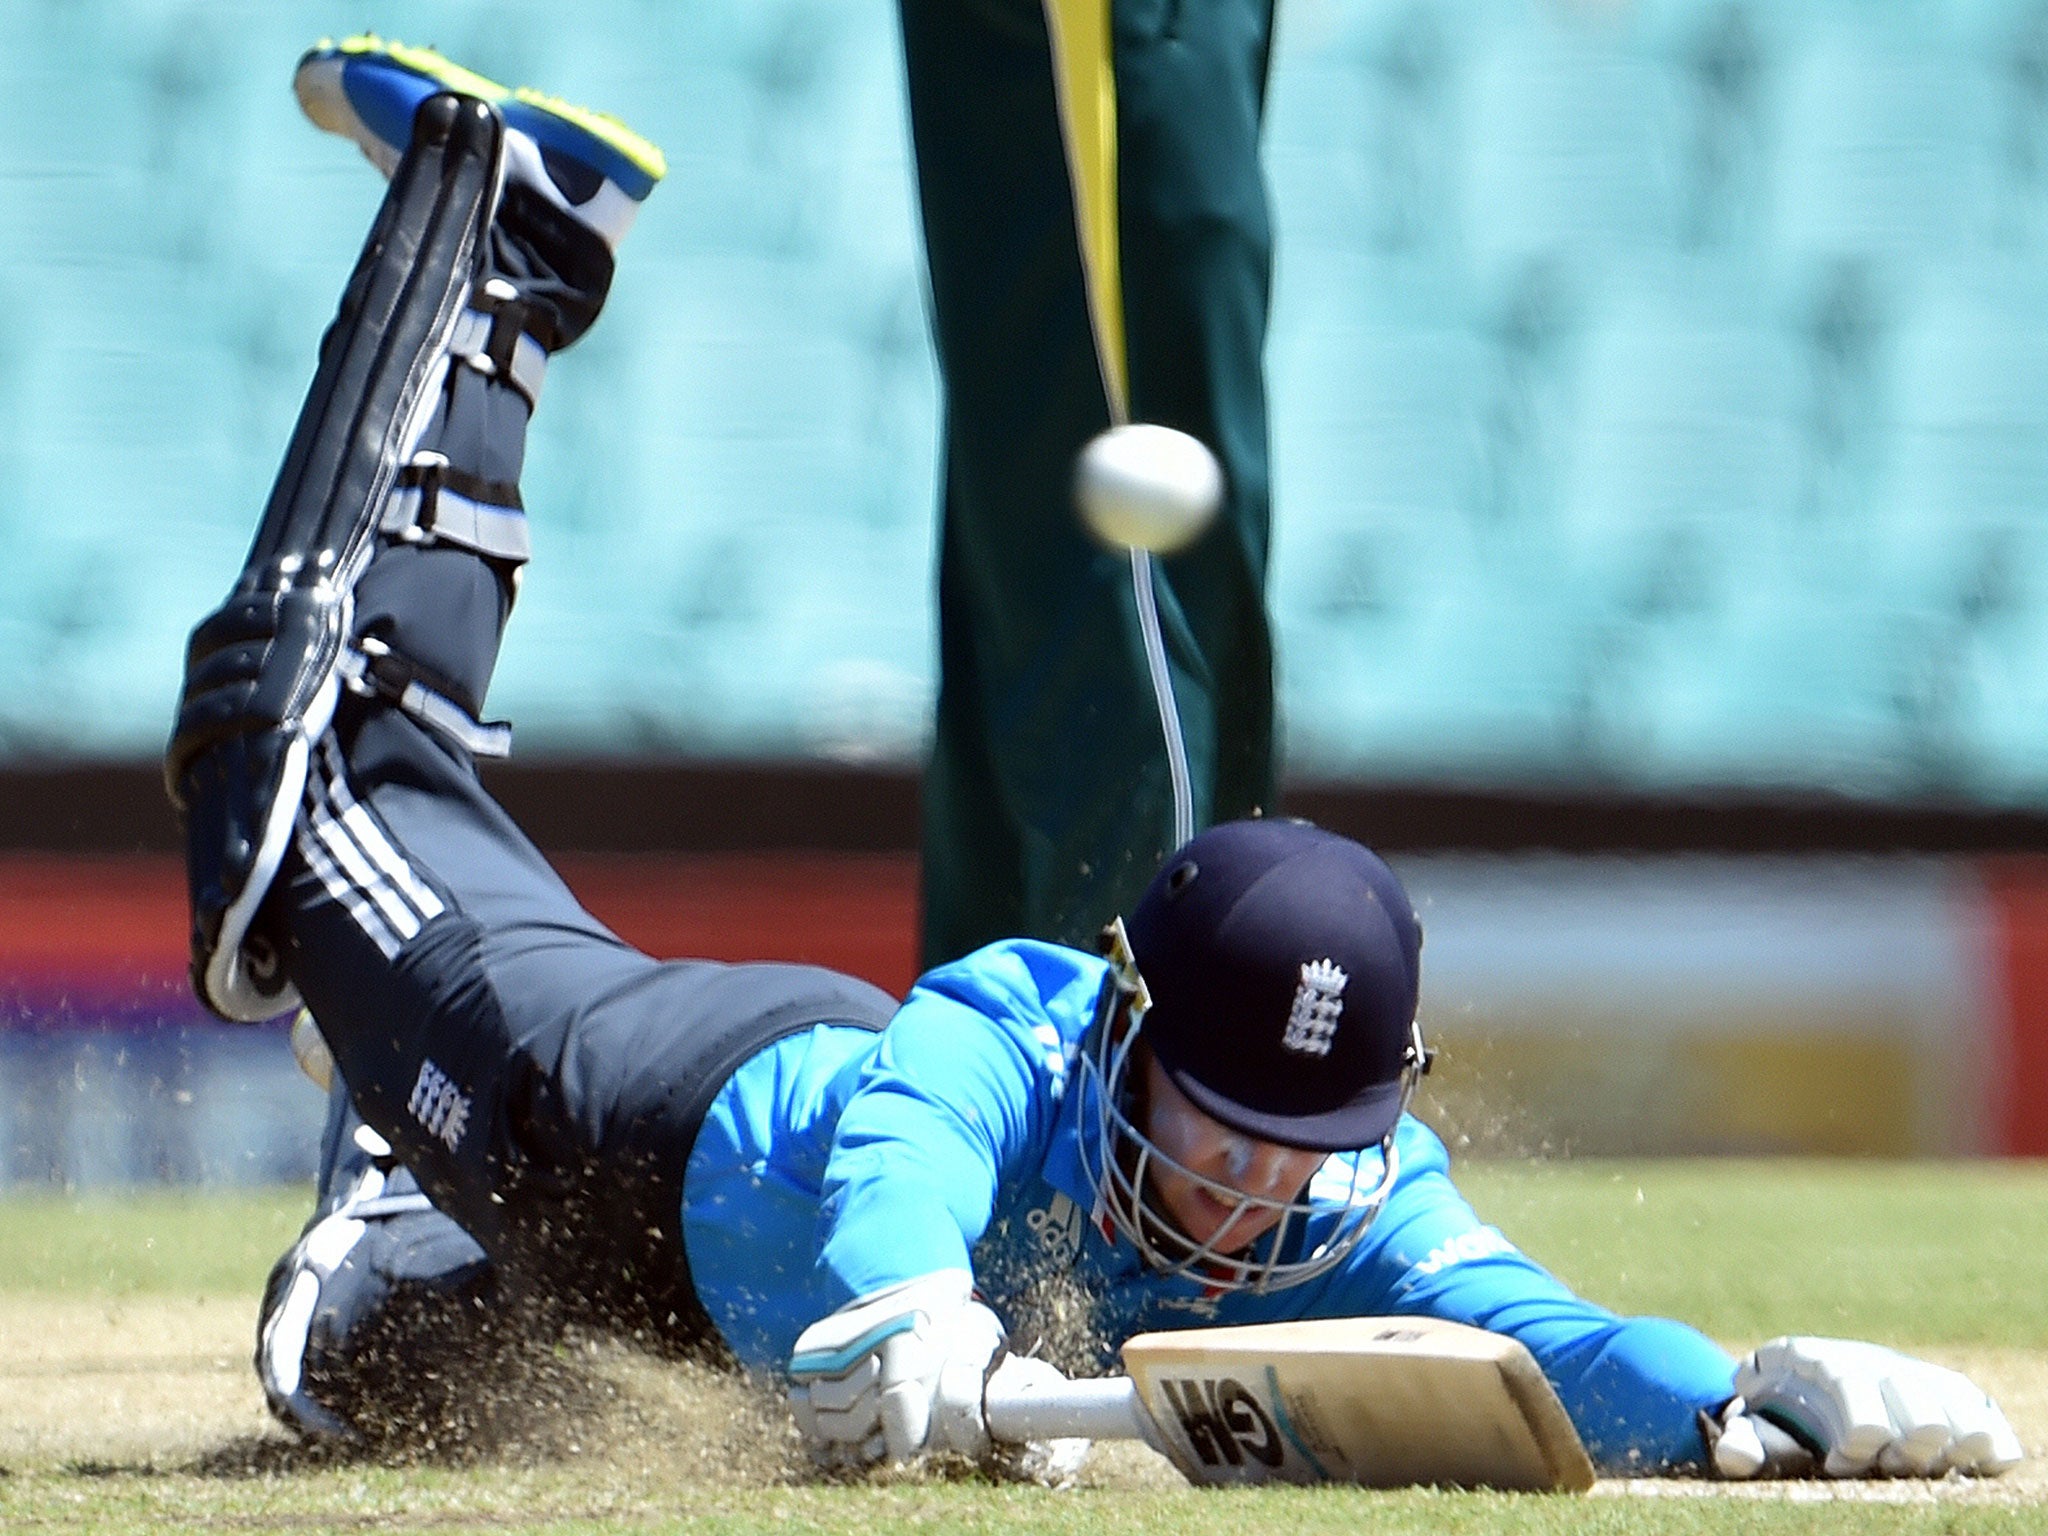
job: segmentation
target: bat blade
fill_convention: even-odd
[[[1526,1348],[1503,1335],[1428,1318],[1358,1318],[1137,1335],[1123,1347],[1124,1362],[1153,1429],[1150,1439],[1197,1483],[1342,1482],[1378,1487],[1420,1485],[1583,1491],[1594,1483],[1593,1467],[1567,1414]]]

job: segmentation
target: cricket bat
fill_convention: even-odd
[[[1595,1472],[1570,1418],[1526,1347],[1511,1338],[1468,1326],[1425,1318],[1367,1317],[1150,1333],[1131,1338],[1121,1350],[1127,1376],[1032,1386],[997,1369],[988,1383],[984,1407],[991,1436],[1005,1442],[1068,1437],[1144,1439],[1197,1484],[1338,1482],[1377,1487],[1432,1485],[1542,1491],[1585,1491]]]

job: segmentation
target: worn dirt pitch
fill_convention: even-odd
[[[252,1299],[138,1297],[99,1300],[13,1293],[0,1296],[0,1467],[23,1473],[289,1472],[325,1464],[300,1452],[269,1422],[249,1364]],[[654,1489],[777,1487],[804,1475],[778,1406],[727,1378],[643,1360],[613,1346],[595,1346],[563,1354],[545,1392],[494,1419],[496,1440],[435,1447],[422,1460],[511,1465],[579,1463],[614,1480],[643,1480]],[[1984,1482],[1823,1484],[1736,1491],[1699,1483],[1603,1482],[1599,1496],[1690,1497],[1702,1496],[2048,1505],[2048,1351],[1976,1347],[1926,1349],[1923,1353],[1971,1373],[2006,1407],[2034,1459],[2007,1478]],[[1179,1485],[1167,1463],[1138,1446],[1101,1448],[1084,1479],[1096,1487],[1157,1490]]]
[[[528,1383],[473,1416],[483,1435],[353,1460],[307,1455],[267,1422],[249,1363],[254,1308],[267,1268],[304,1219],[304,1190],[176,1192],[0,1200],[0,1529],[120,1536],[263,1529],[399,1532],[508,1529],[593,1536],[685,1528],[725,1536],[800,1530],[831,1536],[960,1529],[990,1536],[1145,1536],[1222,1528],[1303,1536],[1605,1536],[1648,1530],[1695,1536],[2040,1536],[2048,1511],[2048,1164],[1714,1162],[1466,1164],[1462,1181],[1480,1211],[1578,1290],[1621,1311],[1689,1318],[1737,1346],[1792,1328],[1895,1341],[1970,1372],[2004,1403],[2035,1460],[1992,1482],[1802,1484],[1743,1489],[1699,1482],[1603,1483],[1593,1499],[1275,1489],[1239,1496],[1183,1488],[1160,1460],[1128,1445],[1101,1454],[1078,1497],[905,1475],[847,1488],[809,1479],[779,1404],[723,1379],[652,1364],[608,1345],[539,1361]]]

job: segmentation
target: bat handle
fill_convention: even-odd
[[[991,1375],[983,1392],[986,1421],[992,1439],[1009,1442],[1075,1437],[1091,1439],[1139,1439],[1158,1447],[1157,1435],[1132,1379],[1122,1376],[1093,1379],[1057,1379],[1006,1360]]]

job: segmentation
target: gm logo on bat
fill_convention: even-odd
[[[1160,1379],[1157,1383],[1185,1438],[1199,1460],[1207,1466],[1242,1466],[1248,1457],[1269,1468],[1280,1468],[1286,1458],[1286,1448],[1275,1422],[1260,1399],[1240,1381],[1227,1377],[1218,1379]]]

